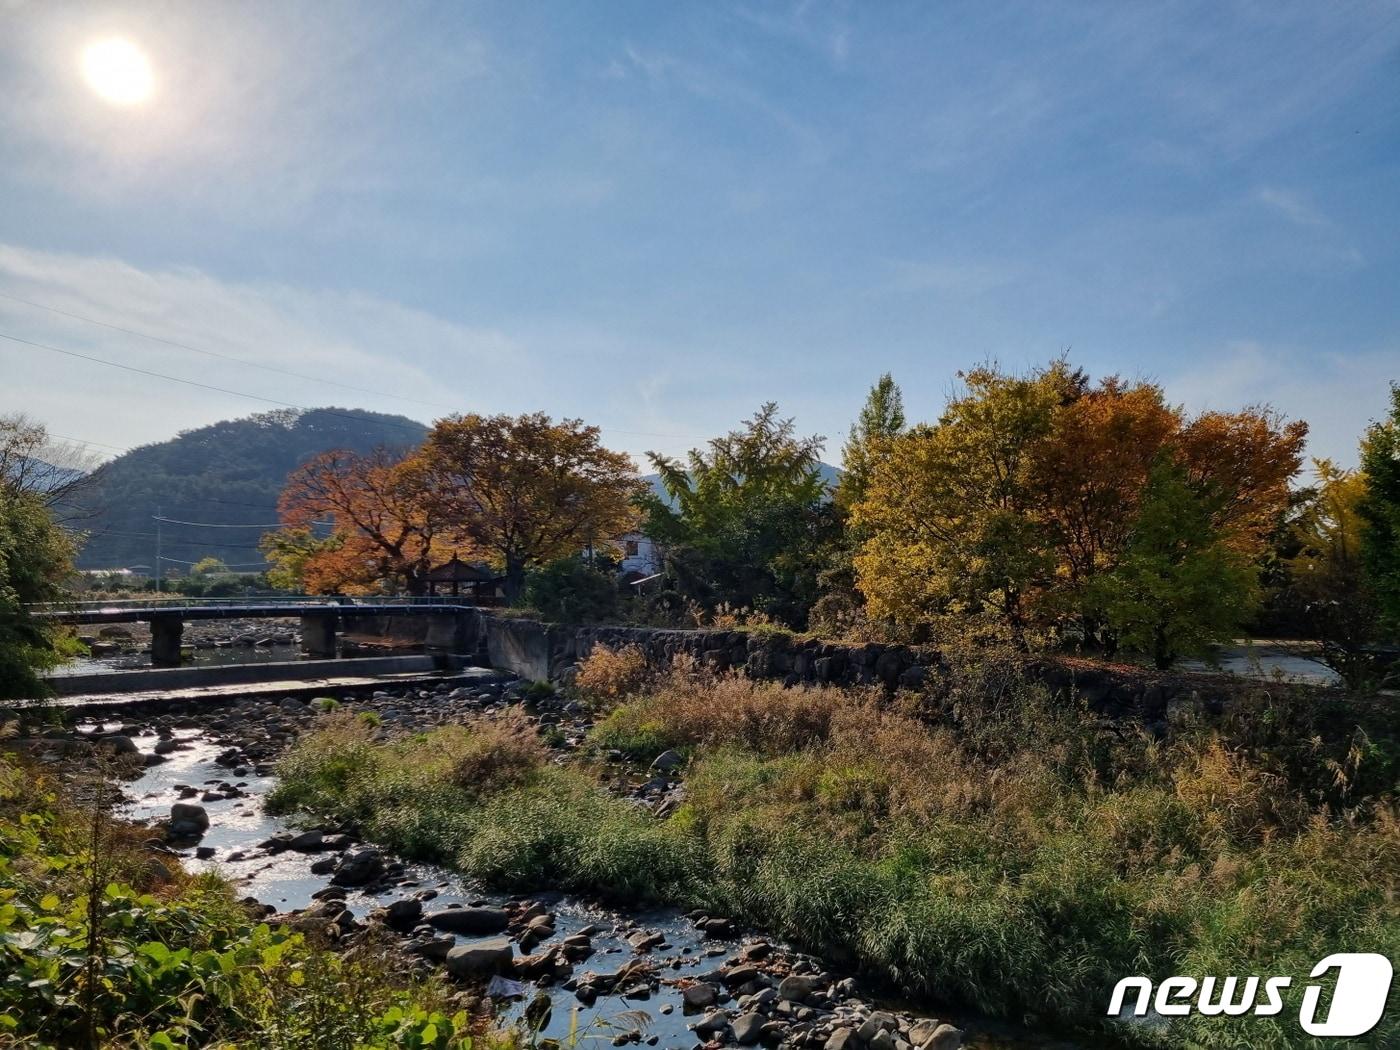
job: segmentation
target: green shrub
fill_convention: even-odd
[[[79,810],[66,796],[70,788],[0,756],[0,973],[0,1044],[33,1047],[130,1045],[160,1048],[205,1045],[341,1050],[346,1047],[514,1048],[510,1032],[482,1032],[450,1004],[451,989],[439,980],[408,980],[371,944],[341,955],[312,945],[301,935],[259,923],[235,900],[232,888],[214,875],[189,877],[143,848],[148,831],[111,822],[100,809]]]

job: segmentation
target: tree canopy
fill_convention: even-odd
[[[1096,383],[1061,359],[1019,376],[989,365],[969,372],[936,424],[918,426],[881,444],[863,499],[852,508],[852,523],[863,532],[855,566],[871,615],[908,627],[971,612],[992,614],[1019,634],[1029,626],[1073,630],[1112,645],[1119,637],[1175,654],[1200,648],[1199,636],[1170,625],[1161,628],[1169,640],[1145,635],[1128,595],[1149,601],[1148,573],[1154,566],[1165,574],[1157,598],[1169,597],[1209,618],[1205,635],[1217,636],[1249,604],[1255,588],[1237,588],[1220,609],[1208,608],[1191,588],[1204,565],[1224,573],[1222,587],[1235,580],[1237,561],[1255,571],[1290,503],[1289,483],[1299,469],[1306,427],[1262,407],[1188,417],[1153,384],[1107,377]],[[1171,538],[1163,531],[1164,505],[1186,514],[1194,530]],[[1152,546],[1170,539],[1189,553],[1180,563]],[[1109,602],[1100,579],[1121,569]]]
[[[59,599],[63,582],[71,570],[73,543],[72,536],[56,524],[39,496],[7,486],[0,486],[0,698],[37,697],[47,692],[37,673],[58,663],[59,655],[55,631],[29,614],[25,605]]]
[[[426,593],[428,570],[458,549],[461,530],[448,520],[442,507],[429,491],[425,461],[421,452],[400,458],[382,449],[363,455],[343,451],[325,452],[293,471],[279,500],[279,512],[286,531],[272,534],[263,547],[280,570],[278,579],[295,571],[302,585],[313,592],[364,593],[385,584],[401,586],[411,594]]]
[[[817,593],[817,556],[824,535],[834,526],[819,458],[823,443],[821,436],[798,437],[793,419],[780,417],[776,403],[768,402],[739,428],[710,441],[706,449],[692,449],[684,463],[654,453],[649,456],[669,499],[648,493],[640,501],[646,515],[644,530],[666,553],[668,571],[682,593],[709,609],[723,604],[771,613],[789,622],[802,622]]]
[[[507,597],[514,601],[522,592],[527,569],[580,551],[589,546],[611,545],[637,523],[633,501],[643,489],[629,457],[602,446],[598,428],[570,418],[556,422],[540,412],[518,416],[468,414],[438,421],[425,444],[422,460],[434,510],[461,538],[503,568]]]

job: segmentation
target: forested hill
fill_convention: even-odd
[[[423,425],[405,417],[351,409],[328,408],[303,411],[281,410],[214,424],[181,433],[169,441],[133,449],[101,467],[82,497],[92,516],[77,524],[91,535],[78,560],[81,568],[153,567],[156,555],[156,515],[207,526],[162,524],[161,553],[167,569],[182,567],[209,556],[254,572],[263,564],[257,545],[263,531],[257,528],[214,528],[206,525],[262,525],[276,522],[276,502],[289,471],[318,453],[340,448],[366,452],[378,446],[405,450],[421,443],[427,432]]]

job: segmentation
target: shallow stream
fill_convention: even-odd
[[[181,855],[188,871],[216,870],[233,883],[239,892],[283,912],[315,905],[313,895],[329,885],[329,876],[313,874],[310,869],[317,856],[289,850],[272,855],[256,847],[275,833],[296,829],[292,821],[265,813],[261,801],[274,784],[273,776],[259,776],[249,767],[241,777],[214,761],[223,748],[204,737],[200,729],[183,729],[174,734],[187,745],[125,785],[125,817],[152,822],[169,816],[172,803],[183,799],[204,805],[212,824],[198,844],[213,854],[202,860],[189,851]],[[626,938],[640,931],[662,934],[664,941],[645,955],[660,971],[663,984],[645,999],[606,997],[587,1007],[559,984],[547,989],[554,1008],[542,1034],[566,1040],[572,1029],[587,1039],[611,1042],[645,1014],[644,1043],[686,1050],[705,1042],[690,1028],[704,1011],[690,1010],[684,1005],[680,989],[665,982],[714,970],[741,950],[741,941],[710,939],[675,909],[621,913],[563,894],[545,892],[524,898],[545,904],[556,917],[557,940],[589,930],[595,954],[577,966],[577,971],[614,972],[638,954]],[[382,894],[347,888],[345,902],[359,920],[394,900],[433,890],[432,906],[499,904],[515,898],[482,889],[448,870],[430,865],[412,864],[398,883]],[[1044,1039],[1024,1029],[913,1004],[866,998],[874,1007],[941,1017],[967,1031],[967,1046],[990,1050],[1025,1050],[1032,1047],[1068,1050],[1084,1045]],[[497,1001],[498,1016],[513,1022],[538,990],[527,982],[521,998]],[[243,797],[205,801],[188,797],[188,787],[203,791],[229,783],[239,788]],[[789,958],[808,961],[812,973],[823,969],[818,960],[782,949]],[[157,738],[152,734],[134,738],[143,752],[151,750]],[[457,935],[458,944],[487,939]]]

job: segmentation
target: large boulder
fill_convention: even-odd
[[[950,1024],[945,1023],[940,1025],[926,1041],[920,1045],[919,1050],[958,1050],[962,1045],[964,1032]]]
[[[210,818],[203,806],[191,803],[177,802],[172,805],[170,819],[170,832],[179,837],[200,837],[210,828]]]
[[[504,910],[490,907],[445,908],[428,914],[423,919],[435,928],[459,934],[472,935],[485,935],[497,933],[505,930],[509,922],[509,916]]]
[[[445,962],[446,967],[453,976],[464,979],[479,978],[510,971],[513,960],[513,948],[509,940],[502,937],[456,946],[448,952]]]
[[[332,875],[332,883],[342,886],[362,886],[373,882],[384,874],[385,866],[383,856],[378,849],[365,848],[350,852],[344,855],[337,864]]]

